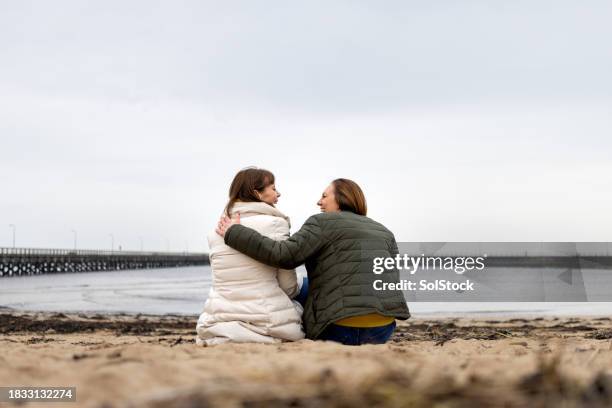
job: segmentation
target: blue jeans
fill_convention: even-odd
[[[304,277],[303,279],[301,288],[299,294],[294,297],[294,300],[298,301],[305,308],[305,304],[308,293],[309,287],[309,281],[307,277]]]
[[[347,327],[338,325],[331,323],[318,338],[320,340],[328,340],[338,342],[347,345],[378,344],[383,344],[387,342],[392,335],[396,326],[395,321],[389,325],[378,327],[367,328]]]

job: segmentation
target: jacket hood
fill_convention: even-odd
[[[241,217],[245,217],[257,215],[269,215],[279,217],[285,219],[290,225],[290,221],[289,217],[284,214],[279,210],[275,207],[263,202],[236,202],[231,210],[231,214],[234,215],[237,213],[240,213]]]

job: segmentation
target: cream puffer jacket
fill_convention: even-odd
[[[212,274],[212,285],[203,312],[198,319],[196,343],[200,345],[212,345],[230,342],[246,342],[275,343],[283,341],[296,341],[304,338],[301,319],[303,309],[299,303],[291,300],[299,291],[295,270],[283,270],[265,265],[225,245],[223,239],[213,231],[208,236]],[[238,202],[233,207],[232,214],[240,213],[241,224],[275,240],[283,240],[289,238],[290,219],[274,207],[262,202]]]

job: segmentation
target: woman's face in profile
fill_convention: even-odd
[[[331,183],[325,190],[322,194],[321,199],[317,203],[321,210],[321,212],[336,212],[340,210],[336,200],[335,195],[334,188]]]
[[[278,198],[282,195],[276,189],[275,184],[269,184],[263,191],[259,192],[260,191],[257,192],[258,196],[262,201],[268,203],[266,204],[272,205],[276,204],[278,202]]]

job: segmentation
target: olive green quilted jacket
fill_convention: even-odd
[[[292,269],[302,264],[306,264],[309,280],[309,292],[304,311],[303,321],[307,338],[316,339],[329,324],[344,318],[372,313],[376,313],[402,320],[408,319],[410,315],[403,293],[399,291],[378,291],[373,288],[374,280],[380,279],[384,282],[399,282],[399,274],[398,270],[390,270],[378,275],[372,272],[373,257],[394,257],[398,252],[396,241],[392,233],[381,224],[365,216],[361,216],[350,212],[338,212],[317,214],[308,218],[300,230],[285,241],[276,241],[263,236],[254,230],[241,225],[233,225],[225,233],[225,244],[265,264],[285,269]]]

